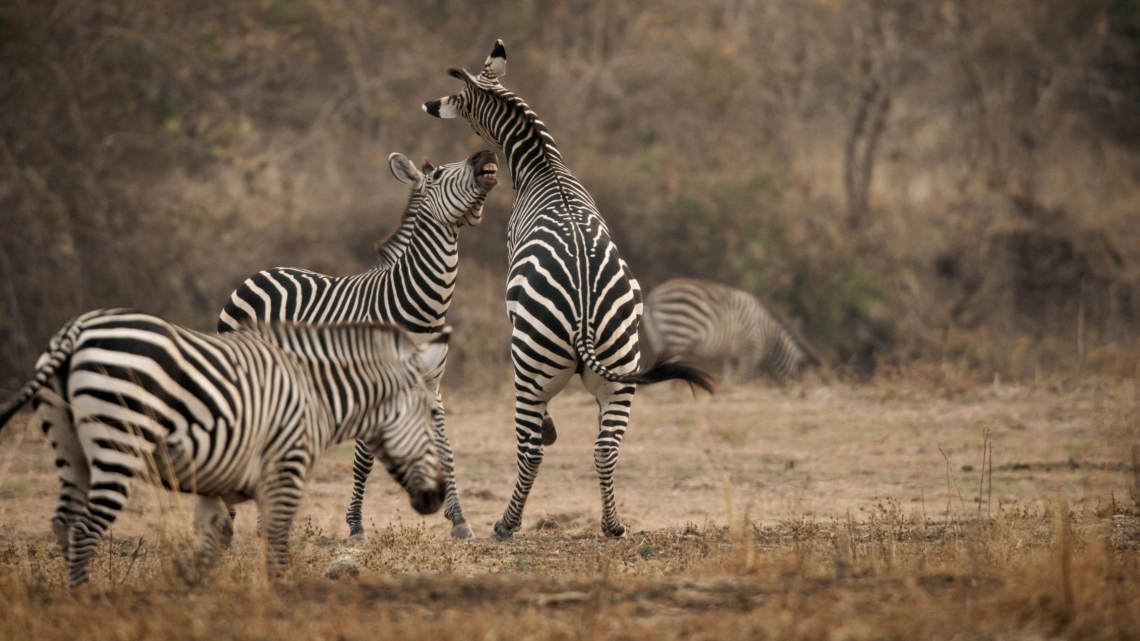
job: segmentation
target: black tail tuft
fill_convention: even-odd
[[[669,380],[682,380],[693,386],[699,387],[712,394],[714,390],[711,376],[703,370],[686,362],[662,357],[647,369],[632,375],[626,380],[640,384],[648,384],[662,382]]]

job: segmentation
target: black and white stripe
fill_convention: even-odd
[[[602,529],[608,536],[624,536],[625,528],[618,516],[613,490],[613,471],[628,420],[636,384],[679,378],[710,389],[706,374],[686,364],[661,362],[639,371],[638,324],[643,306],[637,282],[620,256],[589,193],[569,171],[545,125],[523,101],[498,83],[506,70],[506,55],[502,42],[498,40],[479,77],[455,68],[447,72],[466,83],[462,92],[423,104],[426,112],[441,118],[464,117],[475,131],[505,153],[517,193],[508,228],[509,272],[507,286],[507,313],[513,325],[512,344],[516,396],[515,413],[518,477],[512,498],[502,518],[493,526],[496,536],[507,537],[520,526],[523,509],[543,456],[543,448],[557,436],[546,405],[577,372],[599,403],[599,428],[593,455],[602,493]]]
[[[465,161],[434,168],[426,163],[421,173],[401,154],[392,154],[389,159],[391,171],[401,181],[413,186],[400,226],[377,248],[380,264],[365,273],[343,278],[328,276],[296,268],[276,268],[262,272],[246,280],[231,296],[217,323],[219,332],[231,331],[248,319],[320,322],[367,321],[392,322],[419,334],[439,332],[453,296],[458,266],[458,237],[461,226],[480,224],[484,200],[497,183],[497,159],[493,151],[479,151]],[[436,399],[436,444],[444,469],[447,491],[444,514],[452,523],[452,537],[470,537],[470,530],[460,506],[454,480],[452,449],[446,434],[442,399]],[[364,537],[361,509],[366,481],[374,460],[363,442],[357,442],[353,466],[354,486],[346,518],[352,539]],[[437,390],[443,367],[431,377],[431,385]]]
[[[654,354],[718,361],[724,364],[724,380],[749,380],[767,367],[780,382],[787,382],[797,377],[805,367],[819,365],[819,360],[810,346],[776,318],[751,293],[712,282],[694,279],[674,279],[661,284],[650,292],[646,298],[642,331]]]
[[[38,419],[54,449],[61,486],[60,504],[51,524],[66,554],[70,586],[87,582],[89,560],[140,479],[197,496],[203,563],[212,564],[217,540],[231,526],[225,504],[257,499],[265,520],[270,574],[277,577],[286,567],[290,525],[314,464],[328,446],[349,439],[362,439],[410,495],[413,508],[424,514],[436,511],[443,502],[443,478],[432,435],[433,394],[425,384],[425,374],[440,366],[446,354],[446,336],[418,348],[405,331],[387,324],[301,325],[257,324],[220,336],[191,331],[133,310],[97,310],[78,317],[61,328],[37,363],[35,378],[0,410],[0,428],[26,402],[34,399]]]

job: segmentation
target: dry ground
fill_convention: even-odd
[[[1133,498],[1129,445],[1137,440],[1136,385],[1091,381],[1021,387],[930,384],[916,378],[855,388],[811,383],[786,389],[742,386],[694,399],[686,390],[665,385],[640,390],[619,463],[616,485],[621,512],[632,533],[620,542],[600,538],[598,489],[591,456],[596,407],[581,389],[569,389],[550,406],[560,437],[548,450],[520,531],[510,543],[485,540],[515,481],[510,398],[445,395],[461,500],[478,540],[454,543],[442,516],[415,516],[399,488],[378,470],[364,504],[371,537],[365,544],[349,545],[343,515],[351,485],[351,444],[337,447],[320,463],[295,530],[292,578],[283,586],[266,587],[252,507],[239,512],[237,542],[220,567],[203,578],[186,569],[190,531],[184,508],[167,493],[140,491],[95,562],[94,586],[73,595],[60,587],[64,569],[47,527],[56,493],[49,448],[30,423],[13,422],[0,437],[0,590],[10,607],[0,609],[0,638],[479,638],[833,638],[1135,638],[1140,636],[1140,519]],[[985,434],[992,445],[992,489],[979,493]]]

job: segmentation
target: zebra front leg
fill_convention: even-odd
[[[348,510],[346,514],[346,521],[350,528],[350,540],[364,540],[366,536],[362,523],[362,505],[365,486],[375,460],[371,452],[363,440],[357,440],[355,446],[353,469],[353,490]]]
[[[267,569],[270,580],[277,580],[283,578],[288,568],[289,558],[289,536],[294,518],[304,491],[304,476],[309,469],[309,465],[301,461],[286,461],[265,486],[262,491],[262,508],[267,546]]]
[[[604,534],[609,537],[624,537],[627,530],[618,515],[613,487],[613,476],[621,443],[628,424],[635,386],[621,383],[604,383],[595,394],[599,404],[599,431],[594,447],[594,459],[596,471],[599,479],[602,502],[602,514],[601,525]]]
[[[61,395],[61,383],[57,377],[52,377],[46,386],[33,400],[37,420],[53,449],[60,486],[59,502],[51,521],[52,530],[56,537],[62,553],[66,555],[68,550],[71,524],[81,515],[85,513],[90,485],[90,469],[80,443],[66,402]]]
[[[443,473],[445,489],[444,516],[450,520],[453,526],[451,532],[452,538],[461,539],[470,538],[473,534],[463,514],[459,503],[454,475],[454,467],[453,452],[445,428],[445,414],[441,397],[437,391],[435,405],[432,409],[434,433],[434,443],[440,460]]]
[[[543,457],[542,433],[541,428],[546,409],[546,402],[531,401],[519,396],[516,400],[515,425],[517,445],[517,464],[518,474],[515,487],[510,502],[501,519],[493,525],[492,538],[503,540],[510,538],[520,527],[523,510]]]
[[[225,505],[229,519],[228,528],[224,528],[220,531],[217,544],[224,548],[231,547],[234,530],[234,522],[236,518],[236,509],[228,501]]]

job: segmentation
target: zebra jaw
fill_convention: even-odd
[[[476,174],[477,178],[488,184],[488,189],[498,184],[497,175],[498,165],[494,163],[490,163],[486,165]]]

